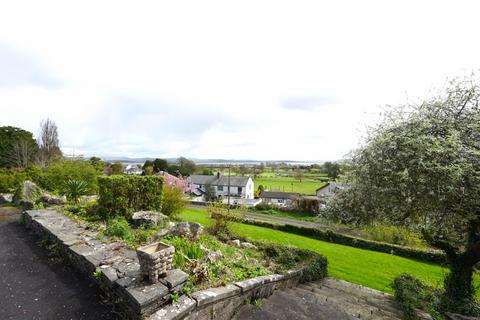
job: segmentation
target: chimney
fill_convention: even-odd
[[[217,172],[217,179],[220,179],[220,174],[221,176],[220,172]]]

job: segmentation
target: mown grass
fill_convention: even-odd
[[[274,209],[258,210],[251,209],[249,212],[279,217],[283,218],[287,218],[297,220],[304,221],[315,222],[317,221],[317,217],[307,213],[297,212],[286,212]]]
[[[254,179],[255,189],[261,184],[265,189],[272,190],[276,190],[288,192],[295,192],[303,194],[315,194],[316,189],[324,185],[325,183],[316,180],[305,178],[301,181],[292,177],[283,177],[277,176],[271,177],[263,176],[263,175]]]
[[[444,277],[448,270],[440,265],[431,264],[383,253],[355,248],[326,242],[267,228],[244,224],[234,223],[232,227],[234,232],[241,236],[256,240],[266,240],[282,244],[291,245],[316,252],[325,255],[329,262],[329,275],[334,277],[389,293],[393,293],[393,279],[402,273],[410,273],[431,286],[442,287]],[[206,211],[194,209],[184,209],[180,215],[181,219],[200,223],[207,226],[212,222]],[[480,277],[475,275],[475,286],[480,289]]]

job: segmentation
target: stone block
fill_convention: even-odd
[[[200,306],[215,302],[241,293],[241,288],[235,285],[228,285],[226,286],[208,289],[196,292],[192,294],[192,298],[197,301],[197,306],[201,307]]]
[[[159,310],[152,315],[148,320],[177,320],[182,319],[190,312],[195,308],[197,302],[194,300],[185,296],[181,296],[179,301],[173,304],[167,306]]]
[[[160,282],[167,286],[170,289],[176,287],[181,284],[185,283],[188,279],[188,274],[179,269],[174,269],[166,272],[166,277],[160,280]]]

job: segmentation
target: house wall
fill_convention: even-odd
[[[289,199],[285,199],[267,198],[262,198],[262,202],[269,204],[278,206],[283,207],[288,207],[292,206],[293,202],[293,201]]]
[[[238,192],[238,186],[230,186],[230,197],[235,197],[249,199],[254,199],[254,182],[250,177],[246,185],[241,187],[241,192]],[[224,198],[228,197],[228,185],[222,186],[217,186],[211,185],[214,189],[216,196]],[[198,185],[192,183],[192,190],[199,189],[205,192],[205,185]]]

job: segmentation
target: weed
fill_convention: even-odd
[[[170,294],[170,298],[172,302],[173,303],[177,303],[179,300],[179,294],[177,293],[172,293]]]
[[[93,278],[98,279],[102,276],[103,273],[102,273],[101,269],[97,268],[93,273]]]

